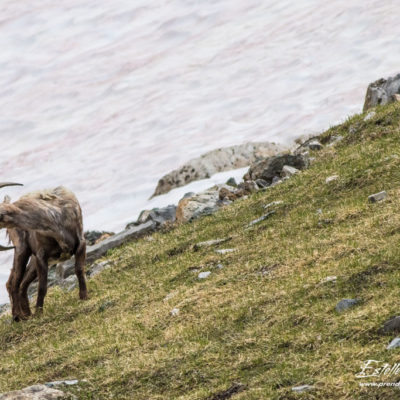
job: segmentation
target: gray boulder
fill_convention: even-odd
[[[281,175],[282,170],[285,165],[293,167],[299,170],[305,169],[308,165],[308,161],[306,157],[301,154],[294,155],[290,154],[282,154],[284,155],[273,156],[252,165],[247,173],[245,174],[244,179],[245,181],[252,180],[262,179],[271,184],[274,178]]]
[[[176,205],[169,205],[162,208],[154,208],[151,210],[143,210],[138,217],[137,221],[130,223],[126,226],[126,229],[143,224],[149,221],[153,221],[159,226],[161,226],[168,222],[174,222],[176,218]]]
[[[248,166],[257,161],[286,150],[283,145],[267,142],[250,143],[250,142],[245,144],[216,149],[205,154],[197,158],[191,160],[178,169],[173,171],[162,177],[159,181],[152,197],[169,192],[171,189],[183,186],[193,181],[209,178],[216,173],[231,170]]]
[[[336,306],[336,311],[340,313],[348,309],[353,307],[358,304],[359,304],[360,300],[358,299],[342,299]]]
[[[85,239],[87,244],[89,245],[93,245],[100,241],[105,239],[108,237],[113,235],[114,234],[113,232],[101,231],[86,231],[84,234]]]
[[[387,197],[387,192],[385,191],[381,191],[381,192],[368,196],[368,201],[372,203],[379,202],[383,200]]]
[[[182,198],[179,202],[176,211],[176,220],[179,222],[187,222],[202,216],[212,214],[217,211],[220,207],[224,205],[224,202],[220,200],[220,189],[226,189],[229,193],[233,188],[226,185],[216,185],[202,192],[196,194],[190,197]]]
[[[389,319],[389,320],[384,323],[383,330],[384,333],[396,332],[400,332],[400,316],[396,316]]]
[[[397,74],[396,76],[385,79],[380,79],[370,84],[367,89],[365,100],[363,108],[363,112],[378,105],[384,105],[392,102],[397,101],[396,94],[400,94],[400,74]]]
[[[51,400],[72,399],[76,399],[76,397],[56,389],[50,388],[44,385],[33,385],[20,390],[0,394],[0,400]]]

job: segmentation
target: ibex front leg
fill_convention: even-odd
[[[8,281],[6,285],[9,294],[10,300],[12,307],[12,315],[14,320],[18,321],[21,319],[25,319],[26,317],[22,311],[21,308],[19,292],[20,287],[26,268],[27,263],[31,254],[31,252],[27,246],[16,247],[14,255],[13,267]]]

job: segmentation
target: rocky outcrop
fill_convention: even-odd
[[[397,74],[396,76],[385,79],[380,79],[372,83],[368,86],[364,104],[363,108],[363,112],[378,105],[384,105],[392,102],[397,101],[398,97],[396,95],[400,94],[400,74]]]
[[[176,218],[177,222],[187,222],[202,216],[212,214],[225,204],[230,204],[220,200],[220,189],[226,189],[228,193],[236,189],[227,185],[216,185],[204,191],[189,197],[186,196],[179,201],[176,211]]]
[[[98,243],[101,241],[106,239],[114,234],[113,232],[99,231],[85,231],[84,235],[87,245],[93,245]]]
[[[165,225],[168,222],[174,222],[176,218],[176,205],[169,205],[162,208],[154,208],[151,210],[143,210],[140,214],[136,222],[130,223],[126,226],[126,229],[151,221],[155,222],[159,226]]]
[[[240,145],[217,149],[209,152],[197,158],[191,160],[180,168],[169,173],[160,179],[152,197],[169,192],[171,189],[183,186],[193,181],[209,178],[216,173],[231,170],[248,166],[257,161],[283,151],[286,149],[283,145],[267,142],[247,143]]]
[[[77,398],[75,396],[68,394],[56,389],[50,388],[44,385],[34,385],[23,389],[2,394],[0,394],[0,400],[55,400],[68,399],[72,400]]]
[[[266,159],[258,162],[252,165],[249,170],[245,175],[243,179],[246,181],[262,179],[270,184],[272,183],[274,178],[281,176],[282,171],[284,166],[288,166],[293,167],[299,170],[305,169],[308,165],[307,159],[304,155],[300,154],[295,155],[289,154],[282,154],[284,155],[273,156]]]

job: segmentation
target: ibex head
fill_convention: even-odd
[[[0,182],[0,188],[2,188],[8,186],[23,186],[23,185],[19,183],[7,182]],[[2,210],[2,206],[0,203],[0,228],[3,228],[2,223],[4,216],[4,211],[6,210]],[[0,245],[0,251],[4,251],[14,249],[14,246],[4,246]],[[4,200],[4,204],[8,204],[10,201],[10,200],[9,196],[6,196]],[[3,211],[3,215],[2,213]]]

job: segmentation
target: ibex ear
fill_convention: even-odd
[[[9,204],[11,201],[11,197],[9,195],[5,195],[3,202],[4,203]]]

